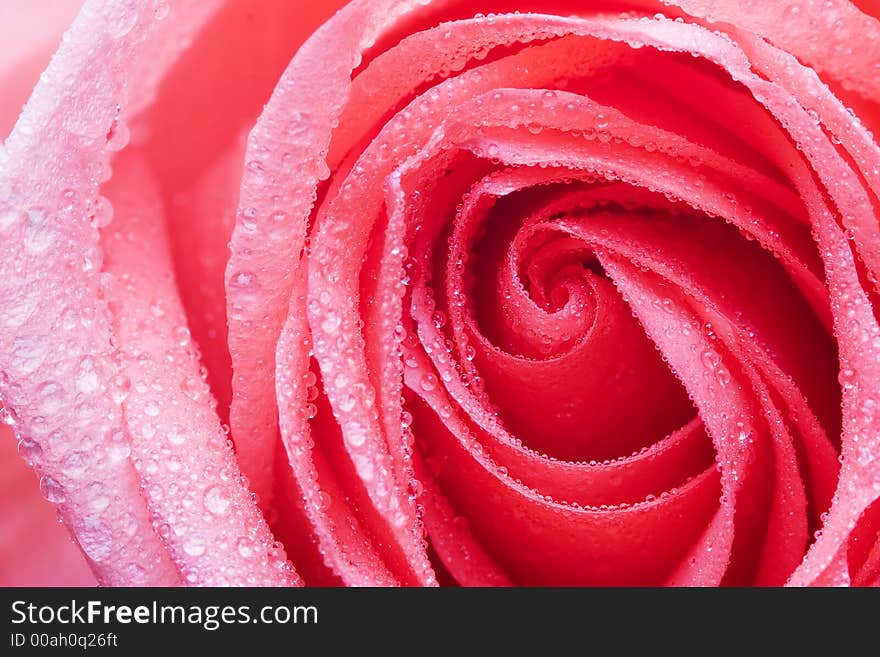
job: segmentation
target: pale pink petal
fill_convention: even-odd
[[[113,280],[109,300],[114,318],[114,336],[120,346],[119,361],[126,390],[123,409],[131,444],[131,460],[141,479],[153,522],[186,583],[202,585],[288,585],[301,583],[265,523],[237,467],[227,436],[215,411],[215,403],[208,389],[175,287],[162,207],[154,177],[138,154],[125,154],[115,160],[115,176],[104,188],[114,207],[115,219],[101,235],[105,253],[104,276]]]
[[[49,66],[6,143],[9,158],[0,164],[0,214],[4,233],[0,249],[0,293],[7,302],[0,339],[0,360],[3,400],[16,416],[18,434],[41,445],[42,456],[35,464],[43,485],[103,584],[174,584],[179,577],[152,525],[128,454],[121,407],[112,390],[118,371],[100,262],[97,225],[107,219],[108,202],[98,197],[97,184],[107,176],[109,155],[108,138],[126,101],[131,64],[153,23],[152,7],[132,9],[93,0],[88,1]]]

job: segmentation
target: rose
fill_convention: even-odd
[[[498,3],[498,15],[478,16],[468,2],[353,2],[306,40],[277,82],[273,78],[289,53],[256,24],[242,30],[236,3],[172,3],[88,2],[7,141],[0,187],[4,313],[0,347],[4,404],[52,499],[102,583],[463,583],[876,584],[878,575],[880,331],[877,316],[879,154],[876,144],[880,26],[870,7],[839,1],[784,5],[702,0],[639,1],[626,14],[591,5],[556,15],[542,3]],[[246,16],[283,34],[300,16],[272,16],[267,6]],[[243,40],[230,71],[213,64],[233,33]],[[235,457],[220,424],[228,415]]]

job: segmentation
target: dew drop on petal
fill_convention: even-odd
[[[191,339],[191,335],[190,330],[184,326],[180,326],[175,328],[173,334],[174,338],[178,345],[185,347],[190,343]]]
[[[66,494],[63,487],[54,478],[47,476],[40,478],[40,491],[43,497],[50,502],[55,504],[59,504],[66,501]]]
[[[224,515],[230,506],[230,500],[223,488],[218,485],[212,485],[204,492],[204,505],[206,510],[211,513],[217,515]]]
[[[27,211],[27,216],[24,239],[24,245],[27,251],[33,254],[39,254],[43,253],[54,243],[56,236],[56,232],[47,220],[47,214],[44,208],[34,207]]]
[[[14,427],[17,423],[16,417],[14,413],[11,409],[3,406],[0,410],[0,422],[9,426]]]
[[[126,459],[130,456],[131,451],[125,433],[119,429],[111,434],[111,441],[108,448],[108,452],[111,459],[118,461]]]
[[[42,454],[42,449],[38,442],[23,437],[18,443],[18,452],[21,458],[25,460],[29,465],[33,465],[39,459]]]
[[[130,130],[125,122],[117,117],[108,135],[107,146],[110,151],[121,151],[129,144],[131,134]]]
[[[204,539],[197,535],[193,534],[193,535],[188,536],[184,542],[183,547],[184,552],[190,556],[194,557],[198,557],[202,555],[206,552],[206,545]]]
[[[98,196],[95,202],[91,218],[91,225],[96,228],[103,228],[109,225],[112,221],[114,214],[114,210],[110,200],[103,196]]]
[[[420,386],[423,391],[427,392],[431,392],[436,388],[437,384],[437,378],[434,374],[428,373],[423,375],[420,381]]]
[[[367,434],[358,421],[353,421],[346,424],[344,435],[346,442],[353,447],[360,447],[367,441]]]
[[[247,559],[254,557],[254,548],[253,541],[247,537],[240,537],[237,543],[237,549],[240,556]]]
[[[157,0],[153,13],[156,20],[161,21],[167,18],[171,12],[171,8],[169,4],[164,0]]]
[[[100,384],[100,380],[98,374],[96,360],[90,356],[86,356],[79,361],[76,377],[76,387],[79,392],[85,393],[89,393],[97,390]]]
[[[111,395],[115,403],[119,404],[123,403],[130,393],[131,387],[131,380],[127,375],[121,374],[114,378],[111,389]]]
[[[132,0],[123,0],[109,5],[106,22],[107,30],[113,38],[118,39],[127,35],[136,26],[138,19],[138,11],[136,6]]]

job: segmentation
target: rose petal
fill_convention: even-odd
[[[230,352],[233,362],[233,402],[230,416],[242,467],[265,504],[269,501],[273,447],[277,423],[272,361],[279,332],[287,313],[293,273],[292,266],[302,249],[306,224],[325,165],[323,161],[332,127],[347,94],[351,71],[358,65],[362,51],[415,3],[402,2],[389,14],[369,3],[355,2],[324,26],[303,45],[289,65],[250,136],[241,190],[239,219],[233,235],[226,279]],[[255,233],[250,224],[254,218],[264,227]],[[262,233],[271,230],[273,239],[266,241]],[[334,59],[324,56],[329,49],[338,54]],[[242,286],[242,274],[251,282]]]
[[[301,583],[269,531],[241,477],[200,368],[173,279],[157,185],[145,163],[134,154],[126,154],[115,161],[115,174],[105,190],[114,205],[116,220],[101,234],[106,256],[105,273],[117,281],[111,307],[115,316],[114,333],[119,342],[121,367],[130,389],[124,402],[125,418],[131,440],[132,460],[141,478],[153,521],[187,583],[205,585],[288,585]]]
[[[87,2],[33,94],[6,145],[10,157],[0,170],[0,215],[13,220],[4,222],[1,294],[8,304],[0,344],[4,400],[18,416],[20,434],[40,442],[44,455],[36,466],[45,488],[92,565],[100,584],[174,584],[179,576],[151,526],[135,473],[123,450],[113,438],[121,432],[121,410],[107,386],[119,374],[114,360],[109,317],[96,260],[100,258],[97,229],[89,223],[89,213],[103,219],[107,203],[97,198],[97,181],[102,179],[108,163],[107,136],[127,95],[126,83],[140,43],[152,25],[152,9],[139,7],[130,12],[116,9],[102,17],[104,2]]]
[[[727,0],[662,0],[666,4],[680,7],[692,15],[713,23],[724,22],[766,38],[821,72],[826,72],[850,88],[874,98],[880,98],[880,86],[878,82],[880,67],[875,63],[880,62],[880,22],[862,13],[850,2],[843,0],[805,0],[790,3],[734,2]],[[855,57],[851,37],[854,33],[862,36],[866,47]],[[822,38],[815,38],[817,30],[821,30]]]

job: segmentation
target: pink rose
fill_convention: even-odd
[[[343,4],[218,0],[86,0],[0,151],[0,398],[23,455],[101,584],[194,585],[824,584],[875,585],[880,581],[880,283],[880,82],[880,26],[876,7],[839,0],[780,3],[689,0],[572,3],[432,1],[364,0]],[[36,69],[0,66],[2,88],[24,95]]]

